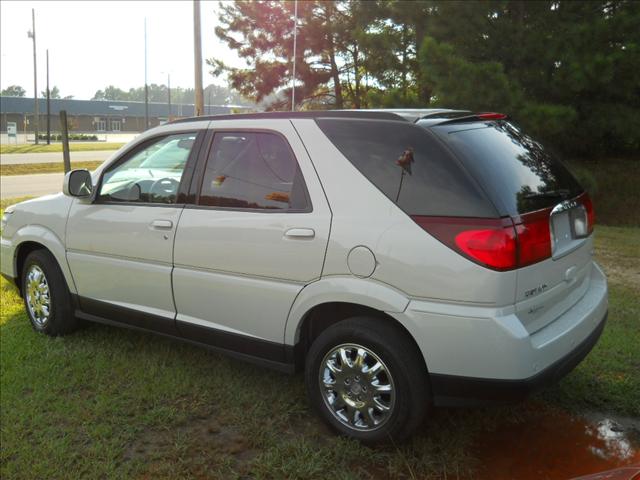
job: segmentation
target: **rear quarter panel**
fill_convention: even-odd
[[[322,277],[337,276],[352,276],[347,263],[349,252],[355,247],[361,245],[370,249],[375,255],[376,267],[369,279],[395,287],[409,297],[451,302],[498,306],[513,304],[515,298],[516,272],[496,272],[479,266],[459,255],[425,232],[362,175],[327,138],[312,119],[294,119],[293,123],[308,151],[320,178],[333,214],[330,238]]]

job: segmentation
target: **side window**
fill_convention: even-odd
[[[199,205],[234,208],[305,211],[309,206],[306,188],[298,164],[286,141],[278,134],[257,132],[221,132],[215,134],[213,145],[208,158],[199,200]]]
[[[196,132],[171,135],[162,138],[140,150],[122,163],[104,174],[98,198],[100,200],[130,202],[174,204],[176,200],[181,178],[188,158],[196,138]]]

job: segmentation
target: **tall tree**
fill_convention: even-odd
[[[0,92],[1,97],[2,96],[23,97],[24,97],[26,93],[26,90],[22,87],[18,85],[11,85],[5,89]]]
[[[57,86],[52,86],[54,87],[50,89],[50,98],[53,99],[60,99],[61,97],[59,89]],[[47,94],[46,90],[45,90],[41,92],[41,96],[46,99]]]

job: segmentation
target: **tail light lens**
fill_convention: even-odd
[[[516,231],[518,238],[518,267],[524,267],[551,257],[552,253],[552,247],[550,227],[550,219],[551,209],[545,209],[525,214],[520,216],[515,226]]]
[[[444,244],[466,257],[479,264],[495,270],[503,271],[517,268],[517,243],[516,232],[510,218],[502,219],[488,219],[443,217],[413,216],[412,218],[417,224]]]
[[[587,226],[588,234],[592,234],[595,223],[595,214],[594,207],[589,195],[585,191],[578,199],[584,206],[586,210],[587,214]]]
[[[513,218],[489,219],[450,217],[411,216],[417,224],[444,244],[476,263],[495,270],[504,271],[524,267],[544,260],[552,256],[552,242],[550,225],[551,207],[518,216]],[[586,192],[574,199],[580,204],[583,216],[586,209],[587,236],[592,233],[595,218],[593,204]]]

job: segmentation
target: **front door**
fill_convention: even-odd
[[[216,121],[213,140],[206,159],[206,166],[200,174],[201,186],[195,205],[187,205],[181,217],[175,242],[173,283],[178,327],[184,336],[196,341],[279,362],[283,362],[285,325],[291,305],[304,286],[320,278],[328,240],[331,214],[315,170],[298,136],[288,120],[269,121],[269,130],[258,120],[236,120],[231,122]]]
[[[67,231],[67,257],[79,297],[80,307],[86,313],[169,333],[175,333],[175,306],[173,301],[171,283],[172,258],[174,234],[184,205],[177,204],[177,198],[185,169],[196,141],[197,132],[183,132],[158,137],[143,143],[103,173],[95,201],[91,203],[81,200],[74,201],[68,218]]]

